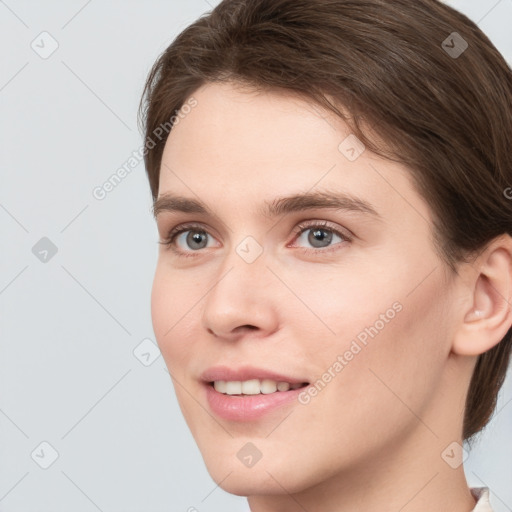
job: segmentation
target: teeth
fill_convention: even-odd
[[[265,394],[269,394],[273,393],[277,391],[277,383],[274,381],[267,379],[265,379],[261,381],[260,390],[261,388],[261,393]]]
[[[242,392],[242,383],[239,381],[229,381],[227,382],[226,383],[226,388],[225,393],[228,394],[232,395],[237,394],[241,394]]]
[[[221,393],[226,393],[226,381],[214,381],[214,386],[215,390]]]
[[[286,382],[279,382],[277,385],[277,390],[280,391],[288,391],[290,388],[290,384],[289,384]]]
[[[251,395],[259,394],[260,392],[260,385],[259,380],[255,379],[251,380],[241,382],[241,392],[242,394]]]
[[[241,381],[214,381],[214,389],[218,392],[230,395],[245,395],[270,394],[279,391],[283,392],[292,389],[296,389],[302,386],[300,383],[292,384],[285,382],[278,382],[268,379],[251,379],[253,380]]]

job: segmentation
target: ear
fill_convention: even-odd
[[[473,356],[482,354],[498,344],[506,334],[512,325],[512,238],[508,235],[503,235],[494,240],[478,258],[476,262],[468,264],[471,268],[468,291],[463,301],[465,308],[462,312],[463,320],[454,336],[452,347],[453,352],[460,355]]]

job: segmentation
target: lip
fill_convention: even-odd
[[[269,379],[278,382],[287,382],[291,384],[299,384],[309,382],[309,380],[305,378],[299,378],[288,376],[269,370],[248,366],[244,366],[236,368],[232,368],[227,366],[216,366],[208,369],[201,374],[200,379],[208,383],[219,380],[230,381],[243,381],[255,379]]]
[[[304,379],[288,376],[269,370],[247,366],[236,368],[230,368],[226,366],[217,366],[207,369],[201,376],[205,390],[206,400],[213,413],[226,420],[242,422],[255,421],[270,412],[294,402],[298,405],[298,395],[308,386],[286,391],[278,391],[269,394],[247,395],[229,395],[217,392],[214,388],[212,383],[219,380],[230,381],[244,381],[254,379],[269,379],[278,382],[287,382],[291,384],[300,384],[308,382],[308,379]]]
[[[266,414],[279,408],[294,402],[298,405],[298,395],[305,390],[307,386],[287,391],[278,391],[269,394],[247,395],[242,396],[238,395],[227,395],[216,391],[211,383],[204,383],[206,398],[208,404],[213,413],[220,417],[230,421],[247,422],[257,420]]]

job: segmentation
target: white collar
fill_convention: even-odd
[[[477,487],[473,488],[469,488],[473,496],[477,501],[476,505],[472,512],[493,512],[489,500],[489,488],[485,487]]]

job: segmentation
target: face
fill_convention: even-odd
[[[428,418],[439,389],[450,348],[448,338],[452,291],[431,240],[431,210],[413,188],[408,170],[359,148],[342,120],[293,96],[275,92],[256,93],[228,84],[207,84],[192,94],[197,103],[172,130],[166,144],[161,165],[157,224],[161,241],[180,230],[169,245],[161,244],[151,297],[153,328],[173,381],[179,405],[202,454],[209,473],[228,492],[243,495],[300,491],[337,475],[382,460],[422,427],[411,410]],[[276,374],[278,380],[309,384],[290,391],[265,392],[252,396],[227,396],[211,387],[210,380],[251,380]],[[233,371],[229,374],[209,374],[203,382],[204,372],[219,365]],[[183,201],[169,201],[169,194],[200,203],[202,209]],[[227,384],[231,392],[242,393],[236,384]],[[309,199],[281,199],[310,194]],[[236,373],[250,366],[254,371]]]

